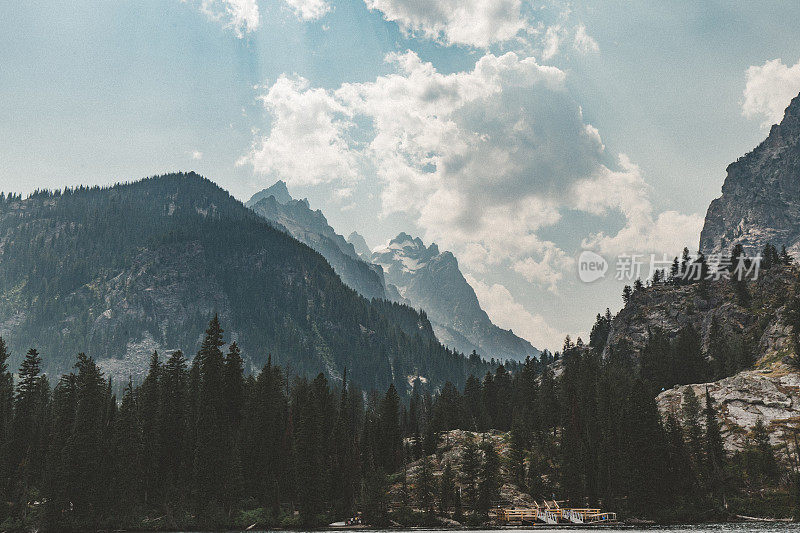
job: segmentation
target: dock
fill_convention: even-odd
[[[617,522],[616,513],[603,511],[597,508],[562,508],[557,501],[546,501],[542,503],[534,502],[533,507],[519,507],[515,506],[505,507],[500,506],[492,510],[495,519],[499,522],[510,525],[541,524],[553,525],[566,524],[591,525]]]

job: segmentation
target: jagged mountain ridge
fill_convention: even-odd
[[[481,307],[473,290],[460,271],[456,259],[451,252],[440,252],[435,243],[426,248],[421,240],[403,232],[390,242],[386,250],[371,252],[363,236],[354,231],[346,240],[331,227],[320,210],[312,210],[307,200],[292,200],[284,183],[280,181],[255,195],[246,204],[258,214],[322,254],[346,284],[366,297],[384,298],[424,310],[431,320],[438,339],[443,343],[462,353],[476,352],[487,358],[523,360],[528,356],[536,357],[539,352],[527,341],[494,325]],[[399,241],[412,244],[406,249],[397,246]],[[375,275],[381,281],[378,289]]]
[[[426,248],[421,238],[414,238],[406,233],[401,233],[384,248],[376,250],[372,256],[372,261],[383,267],[387,283],[397,286],[401,296],[412,305],[425,310],[440,341],[460,351],[468,353],[474,349],[480,354],[498,359],[524,360],[526,356],[536,357],[540,353],[529,342],[493,324],[481,306],[473,289],[461,273],[456,257],[450,251],[440,252],[435,242]]]
[[[742,244],[749,254],[760,252],[769,243],[779,248],[784,245],[795,258],[800,258],[800,94],[791,101],[780,124],[773,125],[767,138],[752,151],[728,166],[721,197],[712,201],[708,209],[700,238],[700,249],[705,255],[730,251],[735,244]]]
[[[353,245],[354,249],[359,256],[365,261],[370,262],[372,253],[366,241],[363,236],[358,233],[353,231],[347,239],[347,242]]]
[[[254,195],[247,204],[254,212],[320,253],[328,261],[344,283],[366,298],[386,298],[386,294],[382,270],[378,267],[364,262],[356,252],[353,244],[349,243],[330,226],[322,212],[311,210],[307,200],[294,200],[289,194],[284,183],[280,181],[271,187]]]
[[[152,350],[182,349],[190,357],[197,351],[209,319],[218,312],[228,339],[237,341],[251,370],[262,366],[268,355],[295,375],[326,373],[330,378],[340,377],[346,367],[353,382],[366,389],[383,389],[391,382],[404,391],[411,377],[423,375],[436,387],[448,380],[462,385],[468,373],[484,373],[486,368],[446,349],[437,342],[429,321],[411,308],[382,300],[368,301],[343,284],[322,255],[275,228],[209,180],[191,173],[166,175],[112,187],[36,193],[25,199],[9,195],[0,202],[0,333],[11,346],[14,366],[31,345],[41,351],[47,372],[57,374],[70,370],[79,351],[95,357],[117,381],[147,371],[142,362]]]

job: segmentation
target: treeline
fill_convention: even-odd
[[[537,498],[557,496],[575,506],[599,506],[624,515],[670,520],[724,516],[726,503],[750,503],[755,492],[779,514],[787,514],[790,482],[796,479],[796,444],[777,457],[763,424],[758,425],[744,451],[732,455],[723,449],[716,407],[707,395],[704,408],[695,394],[687,395],[681,424],[672,414],[663,423],[656,407],[653,384],[639,377],[629,358],[613,351],[602,360],[598,344],[566,341],[563,354],[547,355],[550,366],[530,359],[511,373],[502,365],[481,379],[470,376],[462,390],[449,383],[435,393],[417,380],[408,398],[391,385],[385,392],[363,392],[350,385],[346,377],[332,386],[326,377],[287,379],[285,372],[269,360],[257,375],[245,375],[237,343],[225,347],[222,329],[216,317],[209,325],[201,347],[191,364],[179,350],[163,360],[154,353],[147,376],[140,384],[128,383],[119,399],[93,359],[79,354],[74,372],[64,375],[51,387],[36,349],[26,353],[15,388],[6,363],[9,352],[0,341],[0,529],[70,530],[265,527],[313,527],[349,517],[360,511],[369,523],[382,526],[391,520],[414,524],[421,513],[427,523],[439,514],[479,525],[506,480]],[[447,464],[440,476],[433,476],[429,456],[443,453],[442,432],[453,429],[510,431],[508,454],[500,458],[492,447],[469,438],[459,463]],[[413,476],[407,464],[421,460]],[[603,335],[595,329],[592,339],[599,344]],[[390,485],[402,487],[390,495]]]

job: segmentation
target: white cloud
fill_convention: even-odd
[[[319,19],[331,10],[331,6],[324,0],[284,0],[290,6],[299,19],[309,21]]]
[[[602,167],[594,177],[575,183],[570,194],[575,208],[594,214],[604,214],[611,210],[617,210],[625,216],[626,222],[623,228],[613,235],[608,235],[602,231],[588,237],[583,243],[584,248],[592,248],[609,255],[641,253],[661,253],[674,254],[698,241],[704,218],[696,214],[683,214],[670,210],[655,214],[649,196],[649,188],[643,178],[640,168],[631,162],[623,153],[619,157],[620,170],[615,171]]]
[[[521,32],[529,29],[529,23],[522,13],[522,0],[364,0],[369,9],[381,11],[385,19],[396,22],[407,33],[418,35],[449,45],[467,45],[481,48],[485,48],[493,44],[512,40]]]
[[[545,60],[549,60],[557,54],[559,50],[562,38],[562,31],[560,26],[551,26],[546,29],[544,39],[544,47],[542,51],[542,58]]]
[[[548,348],[552,350],[558,349],[563,341],[565,334],[551,327],[541,315],[531,313],[520,303],[516,301],[508,289],[500,284],[487,284],[467,274],[466,278],[475,291],[482,308],[486,311],[493,322],[502,328],[511,329],[518,335],[528,340],[534,345],[541,349]]]
[[[203,0],[200,7],[201,11],[211,20],[217,21],[222,23],[224,27],[233,29],[238,38],[242,38],[244,34],[253,31],[257,29],[260,23],[259,10],[256,0]]]
[[[625,216],[624,228],[613,235],[600,231],[586,238],[586,244],[603,250],[647,251],[641,248],[696,241],[702,219],[673,212],[655,213],[649,198],[649,190],[638,168],[622,155],[615,169],[609,168],[599,130],[585,122],[581,110],[564,90],[565,72],[511,52],[499,56],[489,53],[478,60],[472,70],[444,74],[412,52],[390,54],[387,58],[396,71],[369,82],[344,84],[336,90],[312,89],[304,79],[281,77],[262,99],[274,118],[268,136],[257,139],[249,158],[257,171],[274,174],[294,184],[337,182],[345,186],[365,173],[379,178],[383,214],[404,213],[422,230],[422,237],[454,252],[468,271],[478,274],[493,268],[508,268],[538,286],[554,293],[575,260],[556,243],[539,236],[542,229],[560,222],[562,209],[574,209],[602,216],[616,210]]]
[[[312,185],[325,182],[354,180],[357,176],[357,156],[346,139],[346,131],[351,125],[349,121],[350,111],[325,90],[310,88],[307,80],[299,77],[292,78],[282,75],[260,99],[273,118],[269,135],[257,138],[250,153],[239,163],[251,163],[255,171],[276,178],[284,179],[290,185]]]
[[[573,45],[576,50],[584,54],[598,52],[599,50],[599,46],[595,40],[587,33],[586,26],[581,23],[576,28]]]
[[[193,159],[198,160],[202,159],[203,155],[202,151],[194,150],[191,153],[192,160]]]
[[[762,127],[768,127],[781,121],[785,110],[793,97],[797,96],[800,91],[800,61],[790,67],[783,64],[781,59],[767,61],[761,66],[750,66],[746,73],[746,85],[743,93],[742,110],[743,115],[749,118],[762,118]]]

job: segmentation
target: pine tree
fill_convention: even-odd
[[[623,303],[627,305],[631,298],[633,291],[633,290],[630,285],[625,285],[623,289],[622,298],[623,299]]]
[[[467,378],[464,390],[464,400],[467,418],[466,425],[466,429],[473,431],[484,431],[487,426],[487,416],[483,402],[483,394],[481,381],[471,374]]]
[[[450,462],[446,462],[440,478],[439,489],[439,509],[441,514],[445,516],[449,515],[450,511],[455,508],[457,495],[455,480],[455,475],[451,466]]]
[[[109,479],[103,477],[104,449],[106,422],[105,412],[108,401],[108,392],[103,375],[93,359],[79,353],[76,367],[78,371],[76,382],[77,406],[73,432],[68,441],[65,451],[69,471],[68,494],[73,510],[73,519],[79,527],[97,530],[104,506],[108,504],[107,500]]]
[[[402,436],[399,417],[400,413],[400,398],[393,384],[391,384],[388,389],[380,405],[380,432],[378,445],[379,463],[386,472],[396,472],[402,461]]]
[[[113,447],[113,456],[115,467],[115,475],[110,484],[110,492],[113,498],[117,503],[116,510],[121,514],[121,518],[128,520],[132,519],[136,508],[142,502],[142,481],[143,477],[142,467],[143,449],[142,434],[139,423],[137,402],[132,380],[129,381],[124,390],[121,404],[114,428]]]
[[[758,473],[762,482],[774,482],[778,475],[778,466],[775,457],[774,450],[770,442],[769,434],[761,418],[759,418],[753,428],[752,433],[754,447],[757,454],[758,466]]]
[[[424,454],[419,463],[419,468],[415,482],[415,497],[418,507],[429,515],[433,515],[435,506],[435,484],[431,465],[429,457]]]
[[[628,476],[626,481],[629,505],[632,512],[639,516],[645,515],[670,498],[669,488],[652,482],[656,479],[663,480],[667,477],[667,450],[666,441],[655,400],[641,380],[635,380],[630,391],[624,414],[625,432],[627,436],[626,461],[623,471]]]
[[[478,488],[478,500],[477,509],[481,514],[485,515],[493,505],[495,501],[499,500],[500,479],[499,478],[499,457],[491,441],[485,441],[480,447],[484,457],[480,475],[480,480]]]
[[[216,314],[210,323],[196,358],[199,376],[197,406],[196,439],[194,453],[192,489],[194,493],[196,509],[202,515],[212,516],[215,511],[215,503],[222,506],[222,496],[216,488],[227,483],[229,472],[229,457],[227,425],[225,421],[225,399],[223,393],[224,358],[220,348],[224,343],[222,336],[223,332]]]
[[[226,417],[229,429],[234,436],[238,437],[241,425],[242,414],[244,407],[244,386],[243,363],[240,350],[236,342],[232,342],[230,346],[224,362],[224,395],[226,406]]]
[[[705,394],[706,405],[704,411],[706,429],[704,441],[706,468],[710,482],[710,487],[714,495],[721,500],[722,505],[726,505],[726,501],[724,471],[726,459],[726,456],[716,411],[713,400],[707,387]]]
[[[542,371],[540,386],[540,405],[539,418],[541,422],[542,429],[552,433],[552,438],[556,439],[560,411],[559,402],[553,370],[548,366]]]
[[[168,494],[172,496],[182,491],[182,487],[189,483],[191,461],[186,459],[192,456],[189,446],[189,402],[187,362],[182,352],[178,350],[170,355],[161,372],[159,417],[158,426],[159,471]]]
[[[682,429],[674,413],[669,413],[667,417],[665,427],[668,445],[669,469],[669,478],[665,481],[679,506],[688,507],[696,506],[697,492],[697,480],[693,469],[691,456],[687,447]]]
[[[478,501],[478,484],[481,468],[481,458],[478,446],[473,437],[468,433],[463,444],[464,449],[461,459],[460,472],[461,470],[461,483],[464,488],[464,505],[469,509],[473,510],[477,509]]]
[[[343,379],[337,419],[331,439],[332,453],[331,499],[336,517],[351,516],[354,510],[357,486],[360,475],[358,452],[357,433],[354,429],[356,425],[348,393],[347,382],[347,372],[345,368]]]
[[[701,414],[701,407],[697,396],[691,387],[685,387],[683,395],[683,403],[682,412],[684,424],[683,430],[687,442],[689,454],[691,458],[695,473],[695,477],[699,477],[704,474],[703,461],[703,431],[700,420]]]
[[[10,479],[11,464],[9,460],[12,421],[13,417],[13,379],[7,364],[9,354],[4,340],[0,336],[0,502],[10,501],[7,489]],[[7,516],[7,507],[0,504],[0,524]]]
[[[146,501],[151,504],[161,501],[163,477],[159,471],[159,434],[160,386],[159,382],[162,368],[158,353],[154,351],[151,356],[148,373],[141,385],[137,405],[139,410],[138,414],[142,430],[143,439],[142,468],[145,475],[144,487]]]
[[[526,476],[525,462],[529,440],[529,436],[519,417],[515,417],[515,422],[512,428],[509,455],[511,476],[515,484],[523,491],[525,490]]]
[[[388,511],[388,484],[386,475],[380,468],[367,471],[364,486],[364,509],[363,513],[364,519],[367,523],[375,527],[384,527],[389,524]]]
[[[728,376],[735,371],[736,362],[734,355],[731,351],[717,318],[714,315],[709,330],[709,336],[708,353],[713,359],[715,368],[714,372],[715,378],[718,380]]]
[[[780,260],[783,265],[790,265],[794,262],[791,256],[788,252],[785,245],[783,245],[780,254]]]
[[[15,508],[21,509],[23,519],[27,512],[27,505],[24,504],[28,491],[40,484],[43,472],[44,456],[46,447],[49,388],[45,377],[40,375],[41,369],[41,359],[36,349],[30,349],[20,367],[18,384],[14,401],[14,413],[9,457],[13,469],[11,473],[13,486],[11,492],[16,503]]]

